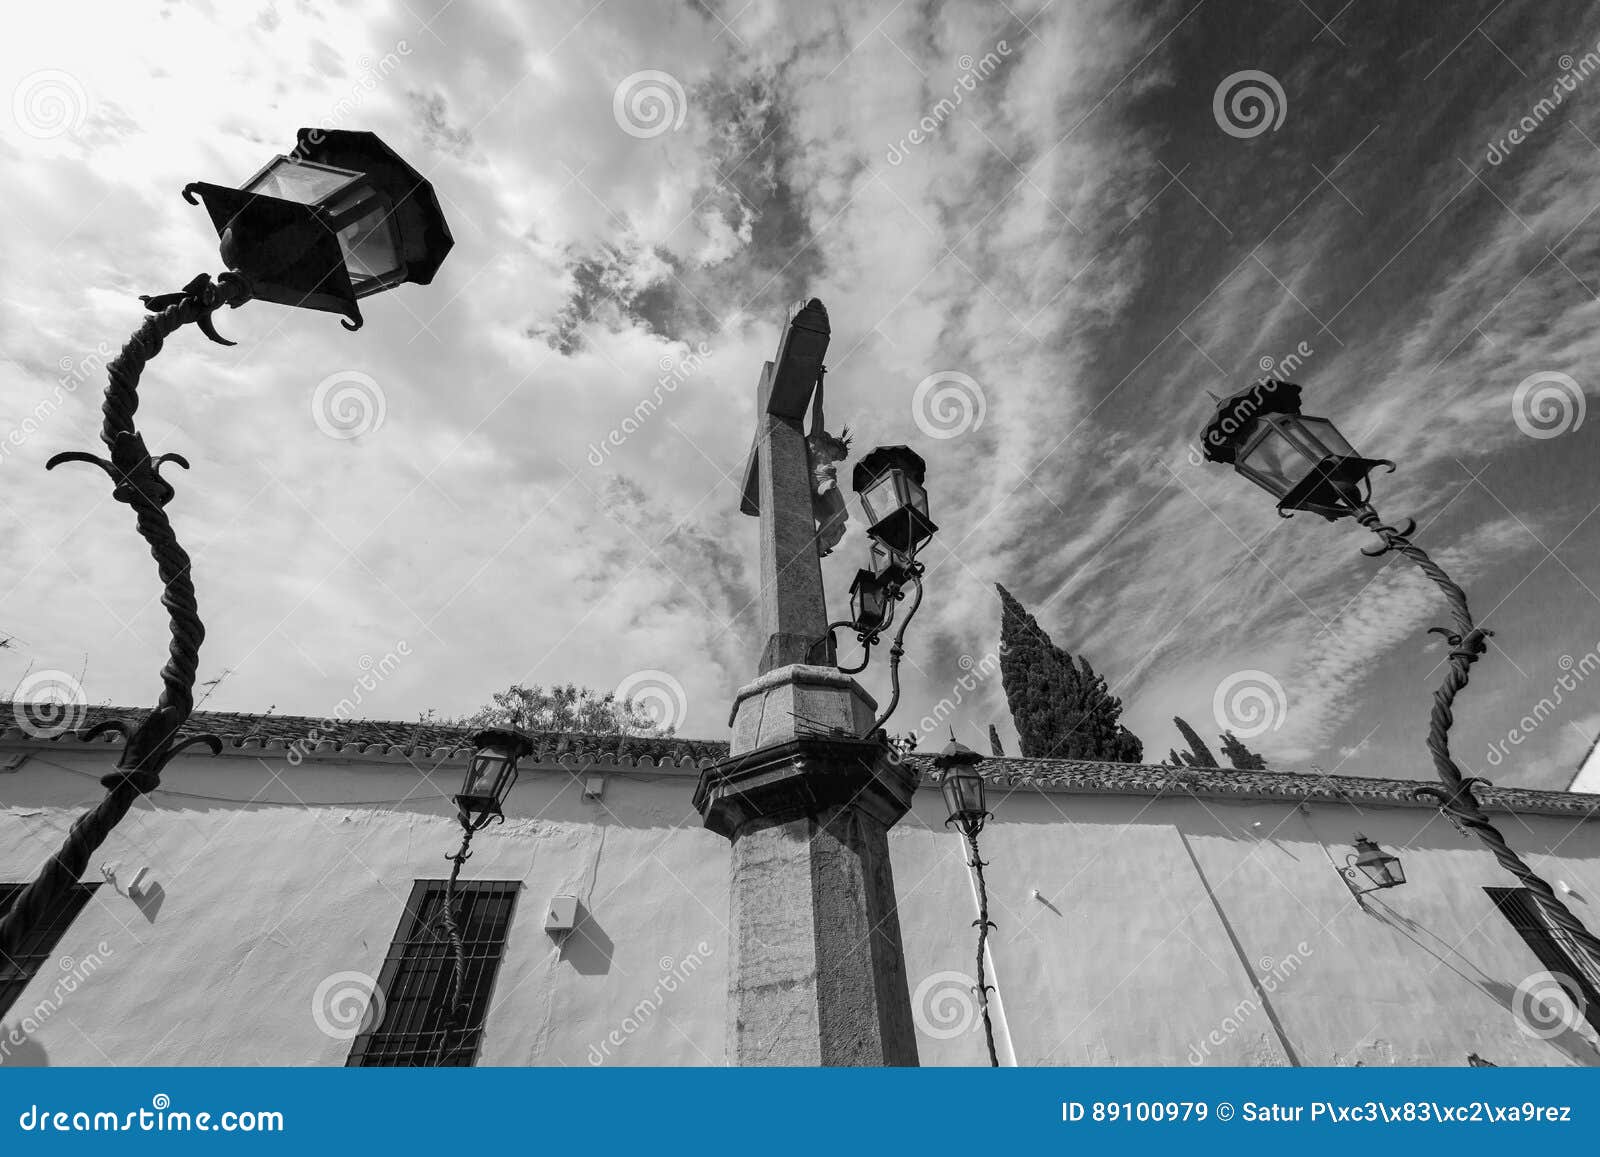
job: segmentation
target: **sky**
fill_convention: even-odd
[[[1362,557],[1372,537],[1350,522],[1278,518],[1267,495],[1196,452],[1211,401],[1283,366],[1364,454],[1395,461],[1373,497],[1464,585],[1493,642],[1458,703],[1453,747],[1464,770],[1510,785],[1564,788],[1600,727],[1600,530],[1595,402],[1600,324],[1600,5],[1528,0],[1231,2],[863,3],[375,2],[34,6],[0,44],[0,177],[8,194],[0,245],[0,682],[14,694],[140,705],[154,700],[167,627],[150,556],[98,471],[42,466],[58,450],[97,449],[100,367],[141,320],[139,299],[222,269],[206,214],[178,196],[190,180],[240,184],[308,127],[372,130],[432,180],[457,243],[434,281],[368,298],[356,334],[328,315],[256,301],[216,319],[232,349],[182,330],[144,374],[140,423],[152,451],[187,455],[169,512],[190,555],[207,632],[200,672],[205,709],[325,716],[352,695],[368,719],[465,714],[513,682],[571,682],[633,694],[685,736],[723,738],[734,690],[753,677],[758,654],[756,522],[737,510],[759,374],[796,302],[818,296],[832,315],[826,398],[830,429],[849,425],[855,451],[903,441],[925,456],[937,535],[925,553],[927,598],[907,637],[904,700],[890,728],[937,738],[936,717],[984,751],[991,722],[1013,754],[1017,745],[994,662],[1003,582],[1060,644],[1105,674],[1152,763],[1180,744],[1174,714],[1210,739],[1229,726],[1276,768],[1429,778],[1424,738],[1448,614],[1436,591],[1402,559]],[[824,571],[835,616],[866,549],[859,511]],[[886,698],[881,655],[860,680]]]

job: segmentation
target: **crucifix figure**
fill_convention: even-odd
[[[820,457],[842,460],[844,441],[822,431],[820,385],[830,330],[826,308],[814,297],[793,316],[782,338],[775,362],[766,362],[758,386],[756,428],[744,476],[741,513],[760,517],[760,614],[764,644],[758,670],[763,675],[777,668],[816,660],[826,647],[828,621],[819,559],[842,532],[843,512],[836,485],[827,500],[828,520],[823,529],[825,549],[819,552],[817,479],[802,422],[815,397],[817,413],[812,440]]]

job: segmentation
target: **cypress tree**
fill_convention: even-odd
[[[1214,756],[1196,731],[1181,717],[1174,717],[1174,723],[1188,744],[1190,751],[1183,756],[1190,767],[1215,768],[1219,766]]]
[[[1221,751],[1235,769],[1244,770],[1263,770],[1268,767],[1264,758],[1251,750],[1230,731],[1226,731],[1221,738]]]
[[[989,726],[989,738],[991,746],[991,752],[994,757],[1004,757],[1005,754],[995,725],[991,723]]]
[[[1002,601],[1001,668],[1003,685],[1018,734],[1020,753],[1026,757],[1139,762],[1143,754],[1142,743],[1119,722],[1123,705],[1085,659],[1077,659],[1056,645],[1004,586],[996,584]]]

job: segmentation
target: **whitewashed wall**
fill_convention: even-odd
[[[1502,1065],[1600,1062],[1588,1031],[1536,1039],[1508,1011],[1517,985],[1542,968],[1482,891],[1511,883],[1483,850],[1426,809],[998,791],[983,845],[995,923],[990,958],[1001,1059],[1027,1064],[1463,1064],[1470,1051]],[[350,1044],[327,1034],[312,1011],[317,988],[340,971],[377,975],[415,878],[443,878],[459,833],[444,798],[459,778],[459,763],[424,776],[400,759],[311,759],[298,768],[260,754],[184,757],[167,770],[164,790],[136,807],[95,861],[121,861],[120,882],[144,865],[159,894],[141,902],[105,886],[69,931],[50,963],[0,1024],[0,1058],[11,1064],[343,1064]],[[690,802],[696,772],[674,768],[609,771],[602,800],[583,800],[580,779],[561,769],[525,768],[502,825],[479,835],[463,878],[522,882],[479,1064],[723,1064],[726,1030],[728,845],[702,829]],[[891,840],[910,985],[919,998],[919,1045],[924,1065],[985,1063],[965,979],[974,975],[973,895],[961,841],[944,830],[939,793],[926,789]],[[116,749],[71,743],[0,752],[30,757],[0,776],[0,880],[26,880],[100,788]],[[1600,928],[1600,826],[1530,815],[1501,819],[1505,830],[1591,927]],[[1357,829],[1403,856],[1410,883],[1357,904],[1336,873]],[[558,941],[543,931],[544,903],[562,893],[584,902],[581,931]],[[1246,968],[1267,988],[1279,1033]],[[94,968],[63,995],[61,980]]]

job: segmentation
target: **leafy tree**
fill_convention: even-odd
[[[1143,754],[1142,742],[1119,722],[1123,705],[1085,659],[1077,659],[1055,644],[1005,587],[996,584],[1002,601],[1001,664],[1003,686],[1018,734],[1021,755],[1031,757],[1139,762]]]
[[[1183,754],[1183,760],[1189,767],[1214,768],[1219,766],[1214,756],[1197,732],[1182,717],[1174,717],[1174,723],[1189,746],[1189,751]]]
[[[1235,769],[1244,770],[1263,770],[1268,767],[1264,758],[1251,750],[1230,731],[1224,733],[1221,739],[1221,751]]]
[[[650,714],[631,700],[618,701],[615,694],[569,683],[564,685],[552,685],[547,691],[543,686],[514,684],[504,691],[494,693],[492,703],[458,721],[468,727],[509,726],[531,731],[668,736],[674,734],[674,727],[659,728]]]

